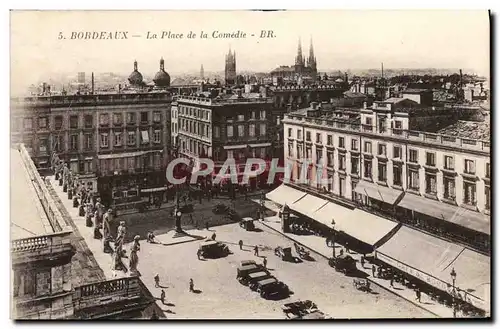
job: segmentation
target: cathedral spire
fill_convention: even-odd
[[[163,71],[164,71],[164,61],[163,57],[161,57],[160,62],[160,70]]]
[[[295,65],[304,65],[304,61],[301,44],[301,40],[299,36],[298,44],[297,55],[295,59]]]
[[[136,60],[134,60],[134,71],[138,71],[138,64]]]
[[[200,78],[203,79],[204,79],[204,69],[203,64],[201,64],[200,73]]]

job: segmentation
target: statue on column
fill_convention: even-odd
[[[95,220],[96,226],[99,226],[99,228],[102,224],[102,217],[104,214],[104,207],[102,203],[101,202],[101,198],[97,198],[97,201],[95,205]]]
[[[111,269],[112,267],[113,272],[117,270],[124,271],[122,272],[127,273],[128,271],[122,260],[121,255],[115,250],[112,256],[112,264]]]
[[[129,266],[131,273],[131,275],[138,275],[139,273],[137,269],[139,259],[138,258],[138,254],[137,254],[140,249],[140,245],[139,241],[140,237],[139,235],[136,235],[133,242],[131,246],[130,253]]]
[[[86,225],[87,227],[91,227],[93,226],[92,217],[94,213],[93,210],[94,208],[92,202],[89,200],[88,199],[85,205],[85,211]]]
[[[125,221],[120,221],[120,224],[117,229],[117,232],[115,240],[115,251],[122,257],[124,253],[123,246],[124,241],[126,234],[126,228]]]
[[[111,229],[110,225],[113,220],[112,208],[111,210],[111,208],[104,214],[103,219],[103,251],[106,253],[112,253],[113,249],[111,248],[110,243],[112,239],[111,234]]]
[[[68,169],[66,162],[65,164],[64,162],[62,171],[63,175],[63,192],[67,192],[68,187],[68,183],[69,173],[70,173],[69,168]]]

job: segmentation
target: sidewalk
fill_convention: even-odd
[[[453,311],[452,309],[433,300],[427,295],[422,293],[421,298],[421,302],[416,301],[416,296],[414,291],[398,283],[394,283],[395,288],[391,288],[389,280],[381,279],[371,276],[371,263],[367,263],[363,269],[360,264],[357,267],[368,275],[368,280],[381,287],[403,298],[417,306],[439,317],[446,318],[453,318]],[[281,228],[280,219],[275,216],[273,217],[268,217],[259,223],[279,233],[293,241],[309,249],[319,255],[327,259],[329,259],[332,255],[332,248],[327,246],[324,238],[312,235],[297,235],[290,233],[282,233]],[[359,264],[361,255],[351,251],[350,256],[353,257]],[[340,248],[340,245],[336,244],[336,248]]]

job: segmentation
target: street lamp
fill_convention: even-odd
[[[456,273],[453,267],[450,275],[452,279],[453,290],[452,291],[452,301],[453,313],[453,317],[456,318],[456,307],[455,290],[455,283],[457,274]]]
[[[182,213],[179,209],[179,208],[176,207],[174,211],[174,214],[176,222],[176,230],[178,233],[182,233],[181,223],[181,219]]]
[[[281,218],[282,228],[282,232],[287,233],[291,232],[290,231],[290,225],[289,221],[290,215],[290,210],[289,208],[285,203],[282,210]]]
[[[333,218],[331,223],[332,227],[332,255],[334,259],[336,257],[335,242],[335,227],[336,223],[334,219]]]

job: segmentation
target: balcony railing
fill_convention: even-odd
[[[260,103],[273,103],[273,99],[269,97],[255,98],[243,98],[245,97],[240,98],[228,99],[207,98],[191,96],[179,96],[175,99],[179,102],[183,102],[192,104],[205,105],[219,105],[217,106],[229,104]]]
[[[70,238],[71,231],[63,231],[65,232],[60,232],[26,238],[20,239],[12,240],[10,249],[13,254],[22,252],[31,251],[36,251],[45,250],[49,252],[57,248],[58,250],[65,247],[72,249],[71,245]]]
[[[355,123],[348,123],[344,120],[331,118],[325,118],[321,119],[321,125],[318,118],[304,117],[306,116],[295,114],[287,114],[281,122],[288,124],[297,124],[304,123],[308,125],[318,126],[321,128],[333,128],[349,132],[358,132],[362,131],[365,133],[374,135],[374,138],[382,136],[392,136],[405,139],[412,141],[418,141],[436,145],[445,145],[470,150],[490,152],[490,142],[485,140],[474,140],[466,138],[417,131],[397,129],[387,129],[385,132],[381,133],[374,131],[372,126]]]

